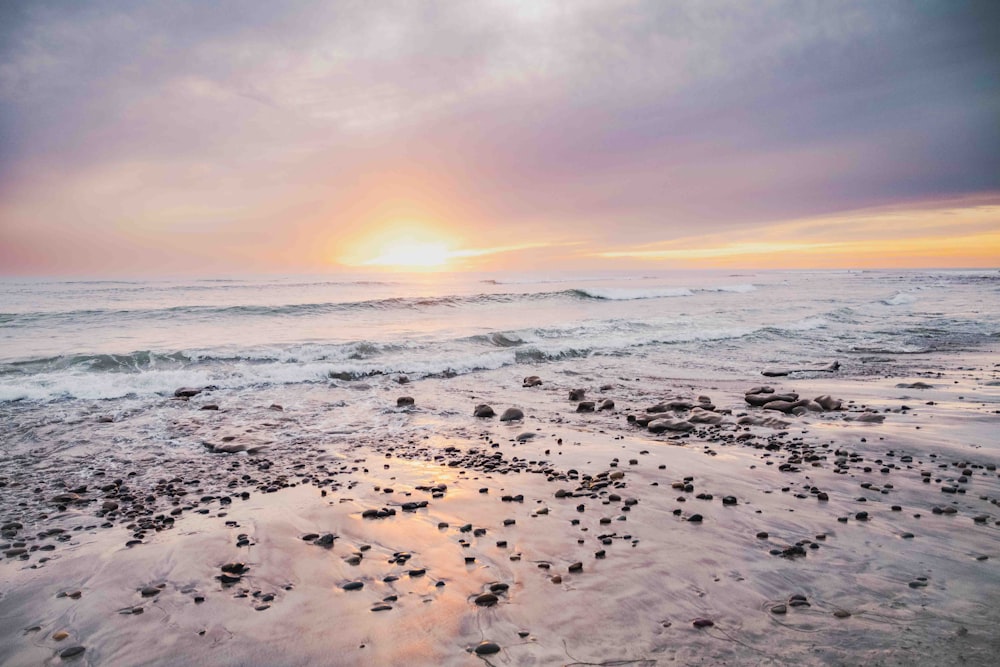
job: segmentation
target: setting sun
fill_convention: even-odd
[[[440,242],[397,242],[383,248],[378,256],[363,263],[368,266],[419,268],[432,268],[445,266],[449,258],[449,251],[446,245]]]

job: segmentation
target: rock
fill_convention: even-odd
[[[199,388],[187,387],[182,387],[175,390],[174,396],[180,398],[189,398],[200,394],[203,390]]]
[[[75,657],[80,655],[84,653],[86,649],[82,646],[73,646],[75,647],[70,647],[64,650],[59,654],[61,659],[67,659]]]
[[[200,407],[201,410],[206,411],[218,411],[220,407],[216,404],[205,404]]]
[[[726,496],[722,498],[722,505],[737,505],[739,500],[734,496]]]
[[[489,655],[497,653],[501,650],[500,646],[494,642],[488,641],[483,641],[473,649],[477,655]]]
[[[786,604],[778,604],[773,606],[770,610],[772,614],[782,615],[787,613],[787,608]]]
[[[396,403],[397,407],[404,407],[413,406],[415,403],[415,399],[410,396],[402,396],[398,397]]]
[[[834,616],[838,618],[846,618],[851,616],[851,613],[842,609],[838,609],[833,612]]]
[[[582,562],[577,562],[572,564],[568,568],[569,573],[575,573],[583,571],[583,566]]]
[[[865,412],[852,419],[848,418],[854,421],[865,423],[882,423],[885,419],[885,415],[872,412]]]
[[[315,539],[315,544],[319,546],[328,547],[332,546],[337,536],[330,533],[327,533]],[[377,518],[378,511],[376,510],[366,510],[366,512],[374,511]]]
[[[816,397],[814,401],[827,411],[840,410],[843,402],[839,399],[835,399],[829,395],[822,395]]]
[[[140,592],[142,597],[152,597],[158,595],[161,591],[161,589],[154,587],[143,587]]]
[[[835,361],[821,368],[781,369],[769,369],[765,370],[760,373],[766,377],[776,377],[787,376],[792,373],[805,372],[834,372],[840,369],[840,363]]]
[[[598,408],[598,410],[613,410],[615,407],[615,402],[611,399],[605,399]]]
[[[693,514],[689,517],[688,517],[687,521],[697,523],[699,523],[703,521],[703,519],[702,515],[695,513],[697,514]]]
[[[749,394],[745,396],[745,401],[749,404],[756,407],[761,407],[772,401],[784,401],[793,402],[798,400],[798,393],[786,393],[778,394],[772,393]]]
[[[497,604],[499,599],[498,596],[493,593],[484,593],[475,598],[474,602],[477,606],[481,606],[488,607]]]
[[[480,404],[475,407],[474,416],[478,418],[491,418],[495,416],[495,412],[492,407],[486,404]]]
[[[515,439],[520,442],[525,442],[534,438],[537,437],[537,433],[533,432],[523,432],[519,434]]]
[[[723,423],[723,417],[715,412],[699,407],[693,407],[688,417],[688,421],[691,423],[699,424],[710,424],[717,425]]]
[[[221,567],[222,571],[230,574],[241,575],[250,569],[242,562],[234,562],[226,564]]]
[[[581,401],[577,407],[576,412],[580,413],[587,412],[595,412],[595,402],[591,401]]]
[[[524,419],[524,414],[522,410],[518,408],[512,407],[504,411],[499,420],[504,422],[508,421],[518,421]]]
[[[364,583],[361,581],[352,581],[343,585],[342,589],[346,591],[351,591],[360,590],[364,587]]]
[[[542,385],[542,382],[538,376],[528,376],[523,379],[522,386],[525,387],[533,387]]]
[[[668,418],[663,418],[652,421],[647,425],[647,429],[653,433],[661,433],[666,431],[683,432],[691,431],[695,428],[693,424],[685,420]]]
[[[779,411],[785,413],[791,413],[793,409],[802,405],[799,401],[792,402],[779,400],[775,400],[767,403],[762,406],[764,410],[768,410]]]
[[[896,388],[905,389],[932,389],[933,385],[920,381],[910,383],[900,383],[896,385]]]
[[[379,604],[372,607],[371,612],[377,612],[390,610],[393,608],[387,604]]]
[[[53,641],[62,641],[69,637],[69,633],[63,630],[55,632],[52,636]]]
[[[585,389],[574,389],[569,391],[569,401],[582,401],[585,396]]]
[[[702,618],[698,618],[693,621],[693,626],[700,629],[714,626],[714,621],[708,619]]]

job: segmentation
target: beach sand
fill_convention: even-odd
[[[392,378],[229,393],[208,390],[186,400],[77,402],[18,412],[18,443],[0,467],[4,556],[0,566],[0,664],[124,665],[173,664],[254,665],[744,665],[988,665],[1000,654],[1000,447],[1000,364],[986,351],[927,358],[927,372],[905,377],[812,372],[788,377],[694,379],[692,370],[660,368],[626,379],[578,362],[538,365],[541,386],[522,387],[523,367],[398,384]],[[723,423],[656,435],[627,421],[660,401],[708,396]],[[744,391],[764,384],[808,398],[828,394],[846,401],[842,410],[789,416],[747,405]],[[524,420],[508,422],[471,416],[481,403],[524,410]],[[568,392],[580,388],[597,404],[612,398],[615,409],[579,413]],[[785,427],[737,425],[740,415],[779,417]],[[202,443],[250,448],[254,452],[214,453]],[[882,423],[856,421],[863,414],[884,416]],[[415,405],[396,407],[399,396],[412,396]]]

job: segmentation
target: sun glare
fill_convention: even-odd
[[[444,243],[436,242],[396,242],[382,248],[380,255],[363,263],[370,266],[410,268],[435,268],[444,266],[449,260],[449,249]]]

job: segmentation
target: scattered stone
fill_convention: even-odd
[[[474,603],[478,606],[490,607],[497,604],[499,599],[498,596],[493,593],[484,593],[475,598]]]
[[[410,396],[402,396],[398,397],[396,403],[397,407],[405,407],[414,406],[415,402],[414,398]]]
[[[64,650],[59,654],[61,659],[67,659],[75,657],[80,655],[84,653],[86,649],[82,646],[73,646],[75,647],[70,647]]]
[[[497,653],[501,650],[500,646],[494,642],[488,641],[483,641],[473,649],[477,655],[489,655]]]
[[[495,412],[492,407],[486,404],[480,404],[475,407],[474,416],[478,418],[491,418],[495,416]]]
[[[510,421],[518,421],[524,419],[524,414],[522,410],[518,408],[511,407],[504,411],[499,420],[503,422]]]

